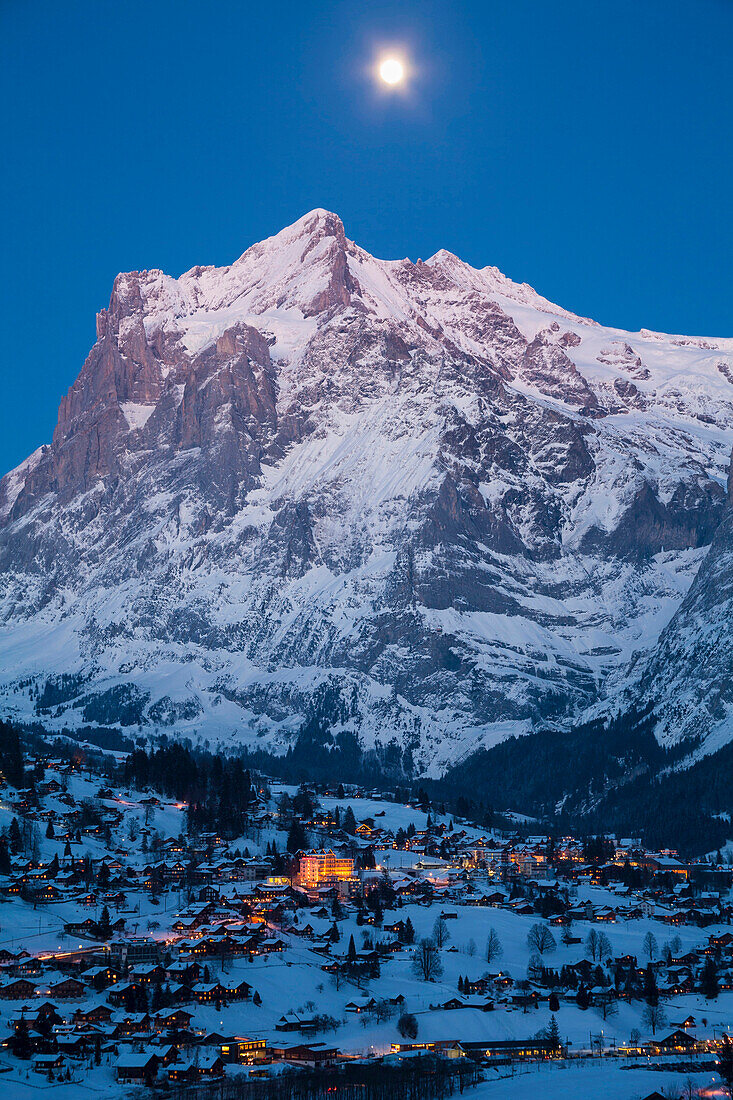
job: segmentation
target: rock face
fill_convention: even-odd
[[[619,706],[628,700],[653,709],[657,718],[656,731],[658,739],[667,746],[686,742],[693,754],[714,752],[733,737],[733,507],[732,476],[729,480],[728,504],[711,546],[686,597],[663,632],[653,652],[634,669],[630,685],[619,698]]]
[[[624,685],[629,667],[638,668],[686,594],[725,511],[725,480],[733,437],[733,344],[609,330],[557,307],[491,268],[475,270],[445,251],[426,261],[378,261],[348,240],[337,216],[317,209],[224,268],[195,268],[176,280],[157,271],[118,275],[108,309],[98,314],[96,343],[60,408],[53,440],[0,482],[0,700],[8,712],[61,726],[98,721],[283,751],[306,726],[328,736],[351,730],[365,747],[393,742],[433,774],[482,744],[543,722],[563,721]],[[678,616],[702,583],[708,560]]]

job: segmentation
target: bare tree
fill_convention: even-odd
[[[585,941],[585,947],[592,960],[595,961],[599,958],[599,934],[595,929],[591,929]]]
[[[392,1018],[397,1014],[397,1006],[392,1004],[387,998],[382,998],[376,1001],[369,1014],[378,1022],[383,1022]]]
[[[543,966],[542,957],[535,951],[529,957],[527,968],[527,978],[531,981],[538,981],[541,977]]]
[[[438,948],[442,948],[450,940],[450,934],[446,920],[443,916],[438,916],[435,921],[432,933],[432,939]]]
[[[540,923],[536,923],[532,927],[527,937],[527,943],[530,951],[538,953],[541,956],[547,953],[553,952],[556,948],[556,941],[548,927]]]
[[[599,960],[604,961],[612,957],[612,947],[608,937],[605,933],[601,932],[598,935],[598,956]]]
[[[328,1014],[318,1014],[313,1016],[311,1021],[313,1032],[335,1031],[341,1026],[341,1022],[334,1017]]]
[[[412,970],[416,977],[421,978],[425,981],[434,981],[442,976],[443,967],[438,947],[432,938],[427,937],[420,940],[413,953]]]
[[[666,1014],[662,1005],[658,1003],[654,1004],[647,1004],[644,1009],[642,1016],[642,1020],[645,1026],[651,1029],[653,1037],[655,1035],[658,1028],[664,1027],[667,1022]]]
[[[653,933],[650,931],[646,933],[643,942],[643,950],[651,962],[657,952],[658,947],[656,938]]]
[[[501,958],[503,954],[503,948],[500,940],[494,928],[491,928],[487,939],[486,950],[486,959],[489,964]]]
[[[692,1077],[688,1076],[685,1079],[681,1095],[681,1100],[695,1100],[700,1096],[699,1091]]]

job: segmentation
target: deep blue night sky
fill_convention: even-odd
[[[0,83],[2,274],[0,305],[3,400],[0,404],[0,473],[51,437],[59,399],[73,380],[94,339],[94,312],[106,304],[117,271],[158,266],[175,275],[198,263],[222,264],[317,205],[340,213],[349,236],[378,256],[424,258],[444,246],[477,266],[491,263],[567,307],[608,324],[710,335],[733,335],[733,97],[731,93],[733,5],[729,0],[575,0],[494,2],[483,0],[195,2],[187,0],[52,0],[0,0]],[[369,70],[378,51],[400,46],[414,69],[405,93],[378,93]]]

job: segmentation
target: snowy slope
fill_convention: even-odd
[[[561,309],[492,268],[475,270],[445,251],[424,262],[377,260],[348,240],[337,216],[317,209],[224,268],[194,268],[176,280],[158,271],[120,275],[97,322],[98,339],[61,407],[53,440],[0,482],[0,696],[8,713],[43,716],[50,724],[111,723],[283,750],[303,731],[353,731],[364,747],[393,743],[433,774],[478,746],[547,722],[560,722],[622,687],[680,606],[721,520],[733,433],[733,342],[611,330]]]

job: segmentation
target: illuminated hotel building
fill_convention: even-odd
[[[300,857],[298,873],[296,879],[297,885],[307,890],[316,889],[323,886],[347,884],[354,881],[354,859],[337,857],[332,850],[319,852],[310,852]]]

